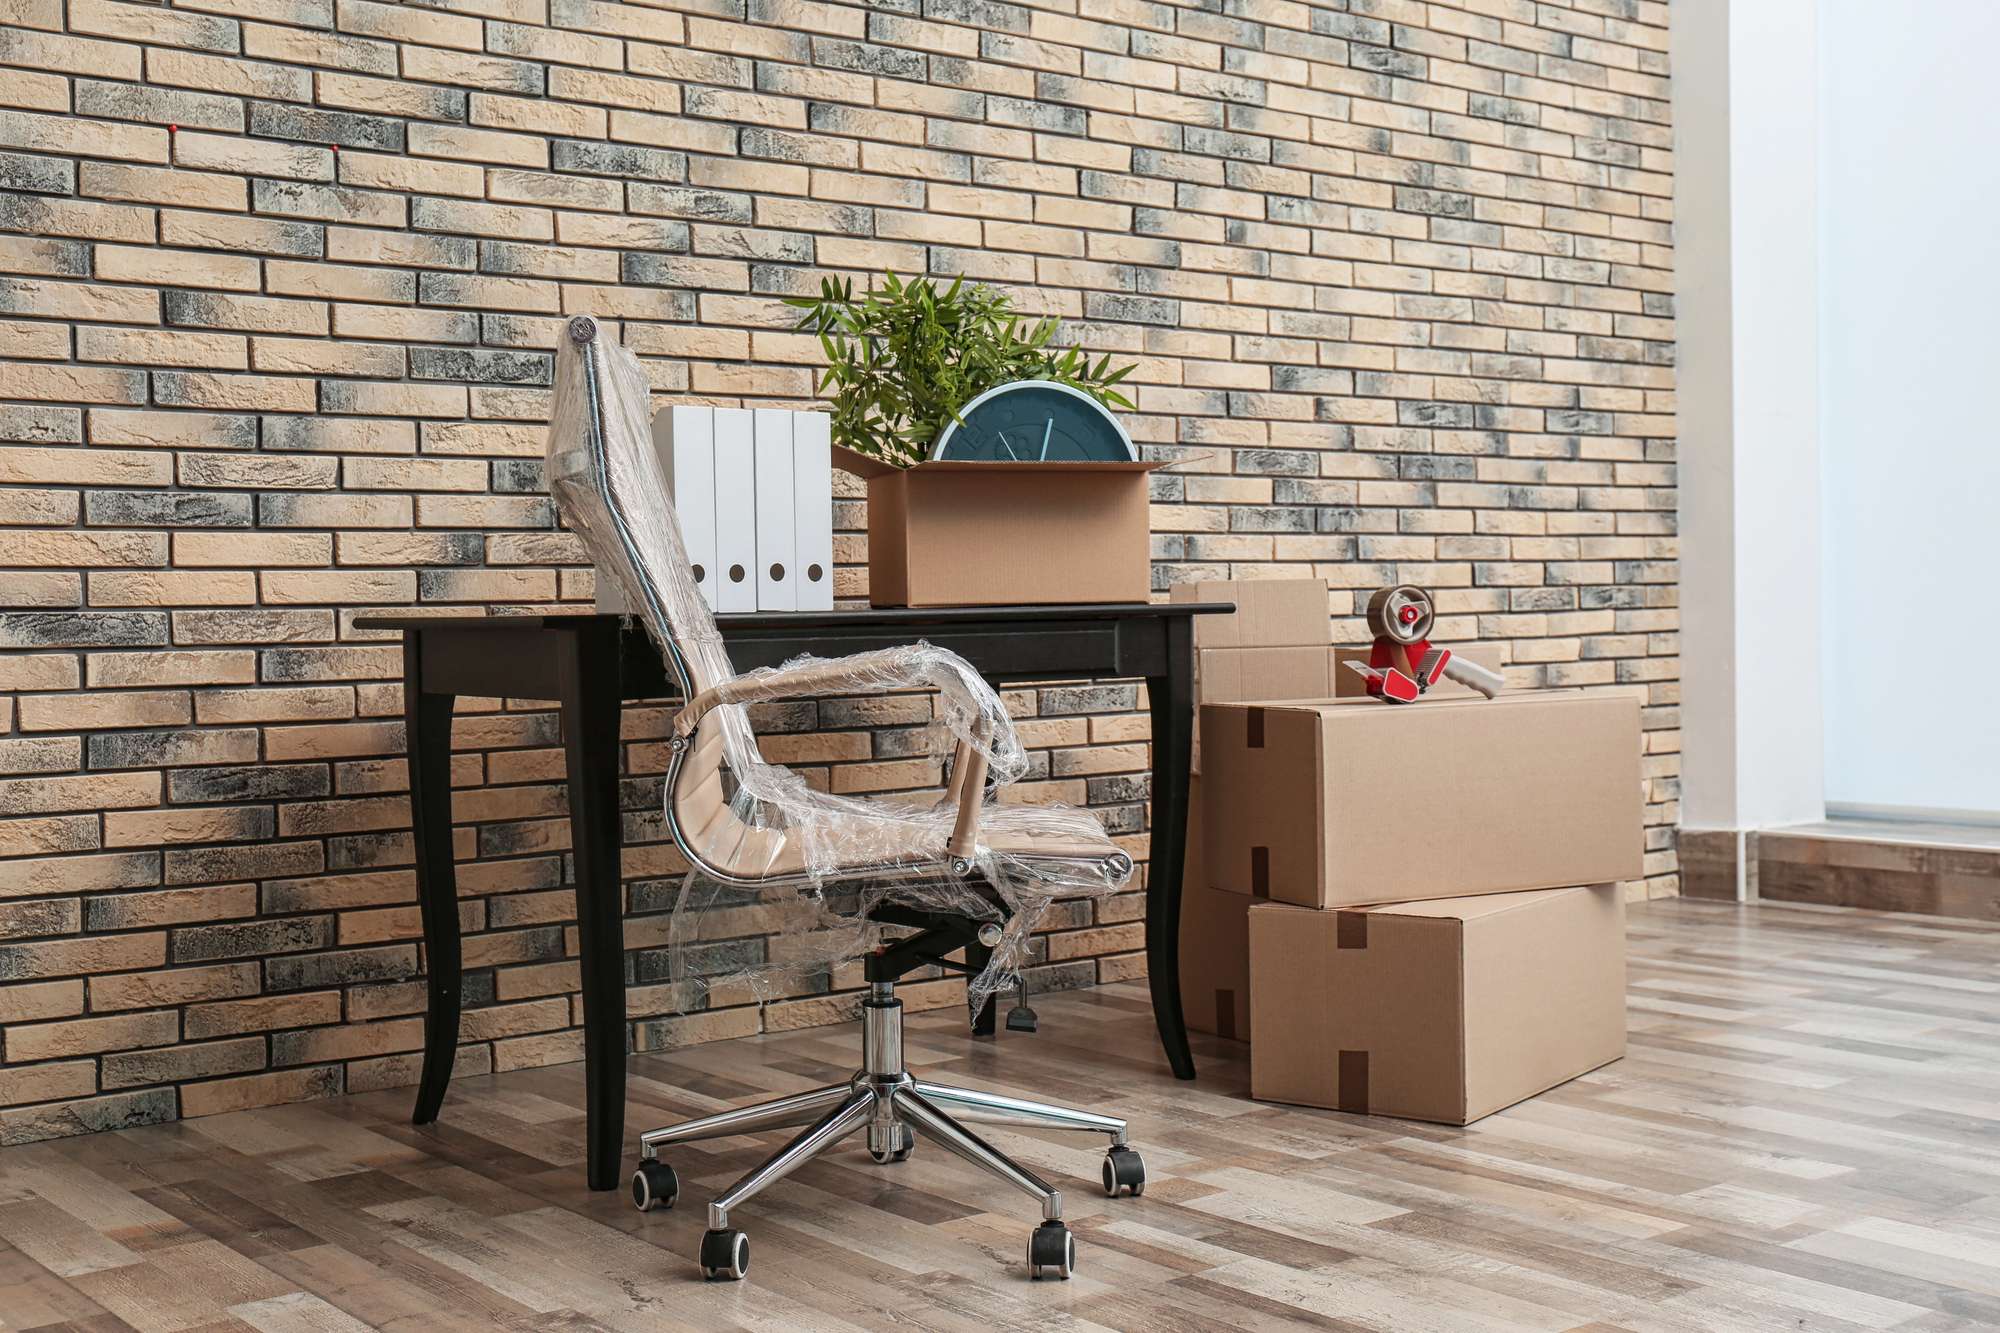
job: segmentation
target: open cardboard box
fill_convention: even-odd
[[[1623,1056],[1626,1044],[1624,913],[1620,886],[1607,884],[1332,911],[1258,902],[1248,912],[1252,1097],[1350,1112],[1466,1124]]]
[[[1173,464],[1169,461],[1093,462],[1000,462],[931,459],[904,469],[834,446],[834,466],[863,478],[868,486],[870,601],[873,606],[920,607],[1147,602],[1151,591],[1149,474]]]

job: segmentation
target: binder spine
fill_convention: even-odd
[[[793,413],[783,409],[755,409],[756,605],[758,610],[785,611],[796,610],[796,586],[793,473]]]
[[[796,610],[830,610],[834,607],[832,527],[832,471],[830,447],[830,415],[818,412],[792,413],[794,518],[796,582]]]

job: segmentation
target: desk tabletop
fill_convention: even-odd
[[[1045,624],[1053,621],[1166,619],[1233,612],[1236,605],[1226,602],[1192,603],[1180,602],[920,608],[880,608],[857,606],[829,611],[730,613],[715,616],[721,630],[763,628],[807,630],[859,626],[922,626],[961,623],[996,623]],[[618,615],[582,614],[529,615],[488,614],[466,615],[443,612],[436,614],[399,614],[356,617],[356,628],[390,630],[426,629],[443,625],[457,631],[571,630],[624,619]]]

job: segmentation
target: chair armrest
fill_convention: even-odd
[[[717,707],[836,693],[879,693],[902,688],[932,688],[940,692],[943,718],[958,740],[950,783],[942,803],[958,807],[948,848],[954,857],[969,857],[975,845],[989,772],[1003,786],[1025,769],[1025,757],[1009,717],[996,692],[963,657],[923,642],[830,660],[806,658],[775,668],[758,669],[698,693],[673,719],[672,737],[684,744]]]
[[[757,670],[702,691],[677,714],[671,727],[674,740],[684,743],[717,707],[836,693],[878,693],[899,688],[933,688],[941,691],[952,728],[958,737],[952,776],[943,803],[958,806],[948,850],[955,856],[970,856],[976,841],[989,768],[1002,784],[1018,774],[1025,762],[1009,716],[991,686],[961,656],[925,643],[879,650],[833,660],[805,659],[778,668]]]

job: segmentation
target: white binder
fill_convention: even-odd
[[[833,609],[832,476],[830,449],[830,415],[818,412],[792,413],[794,519],[797,611]]]
[[[756,470],[756,610],[785,611],[796,610],[796,587],[793,474],[793,422],[795,414],[786,410],[761,408],[754,411]]]
[[[716,494],[714,444],[714,408],[676,405],[662,408],[655,416],[653,430],[655,448],[665,480],[673,498],[683,540],[697,586],[713,610],[716,603]]]
[[[733,408],[715,408],[713,425],[715,493],[716,600],[713,608],[719,612],[749,612],[757,610],[757,539],[756,454],[752,410]]]

